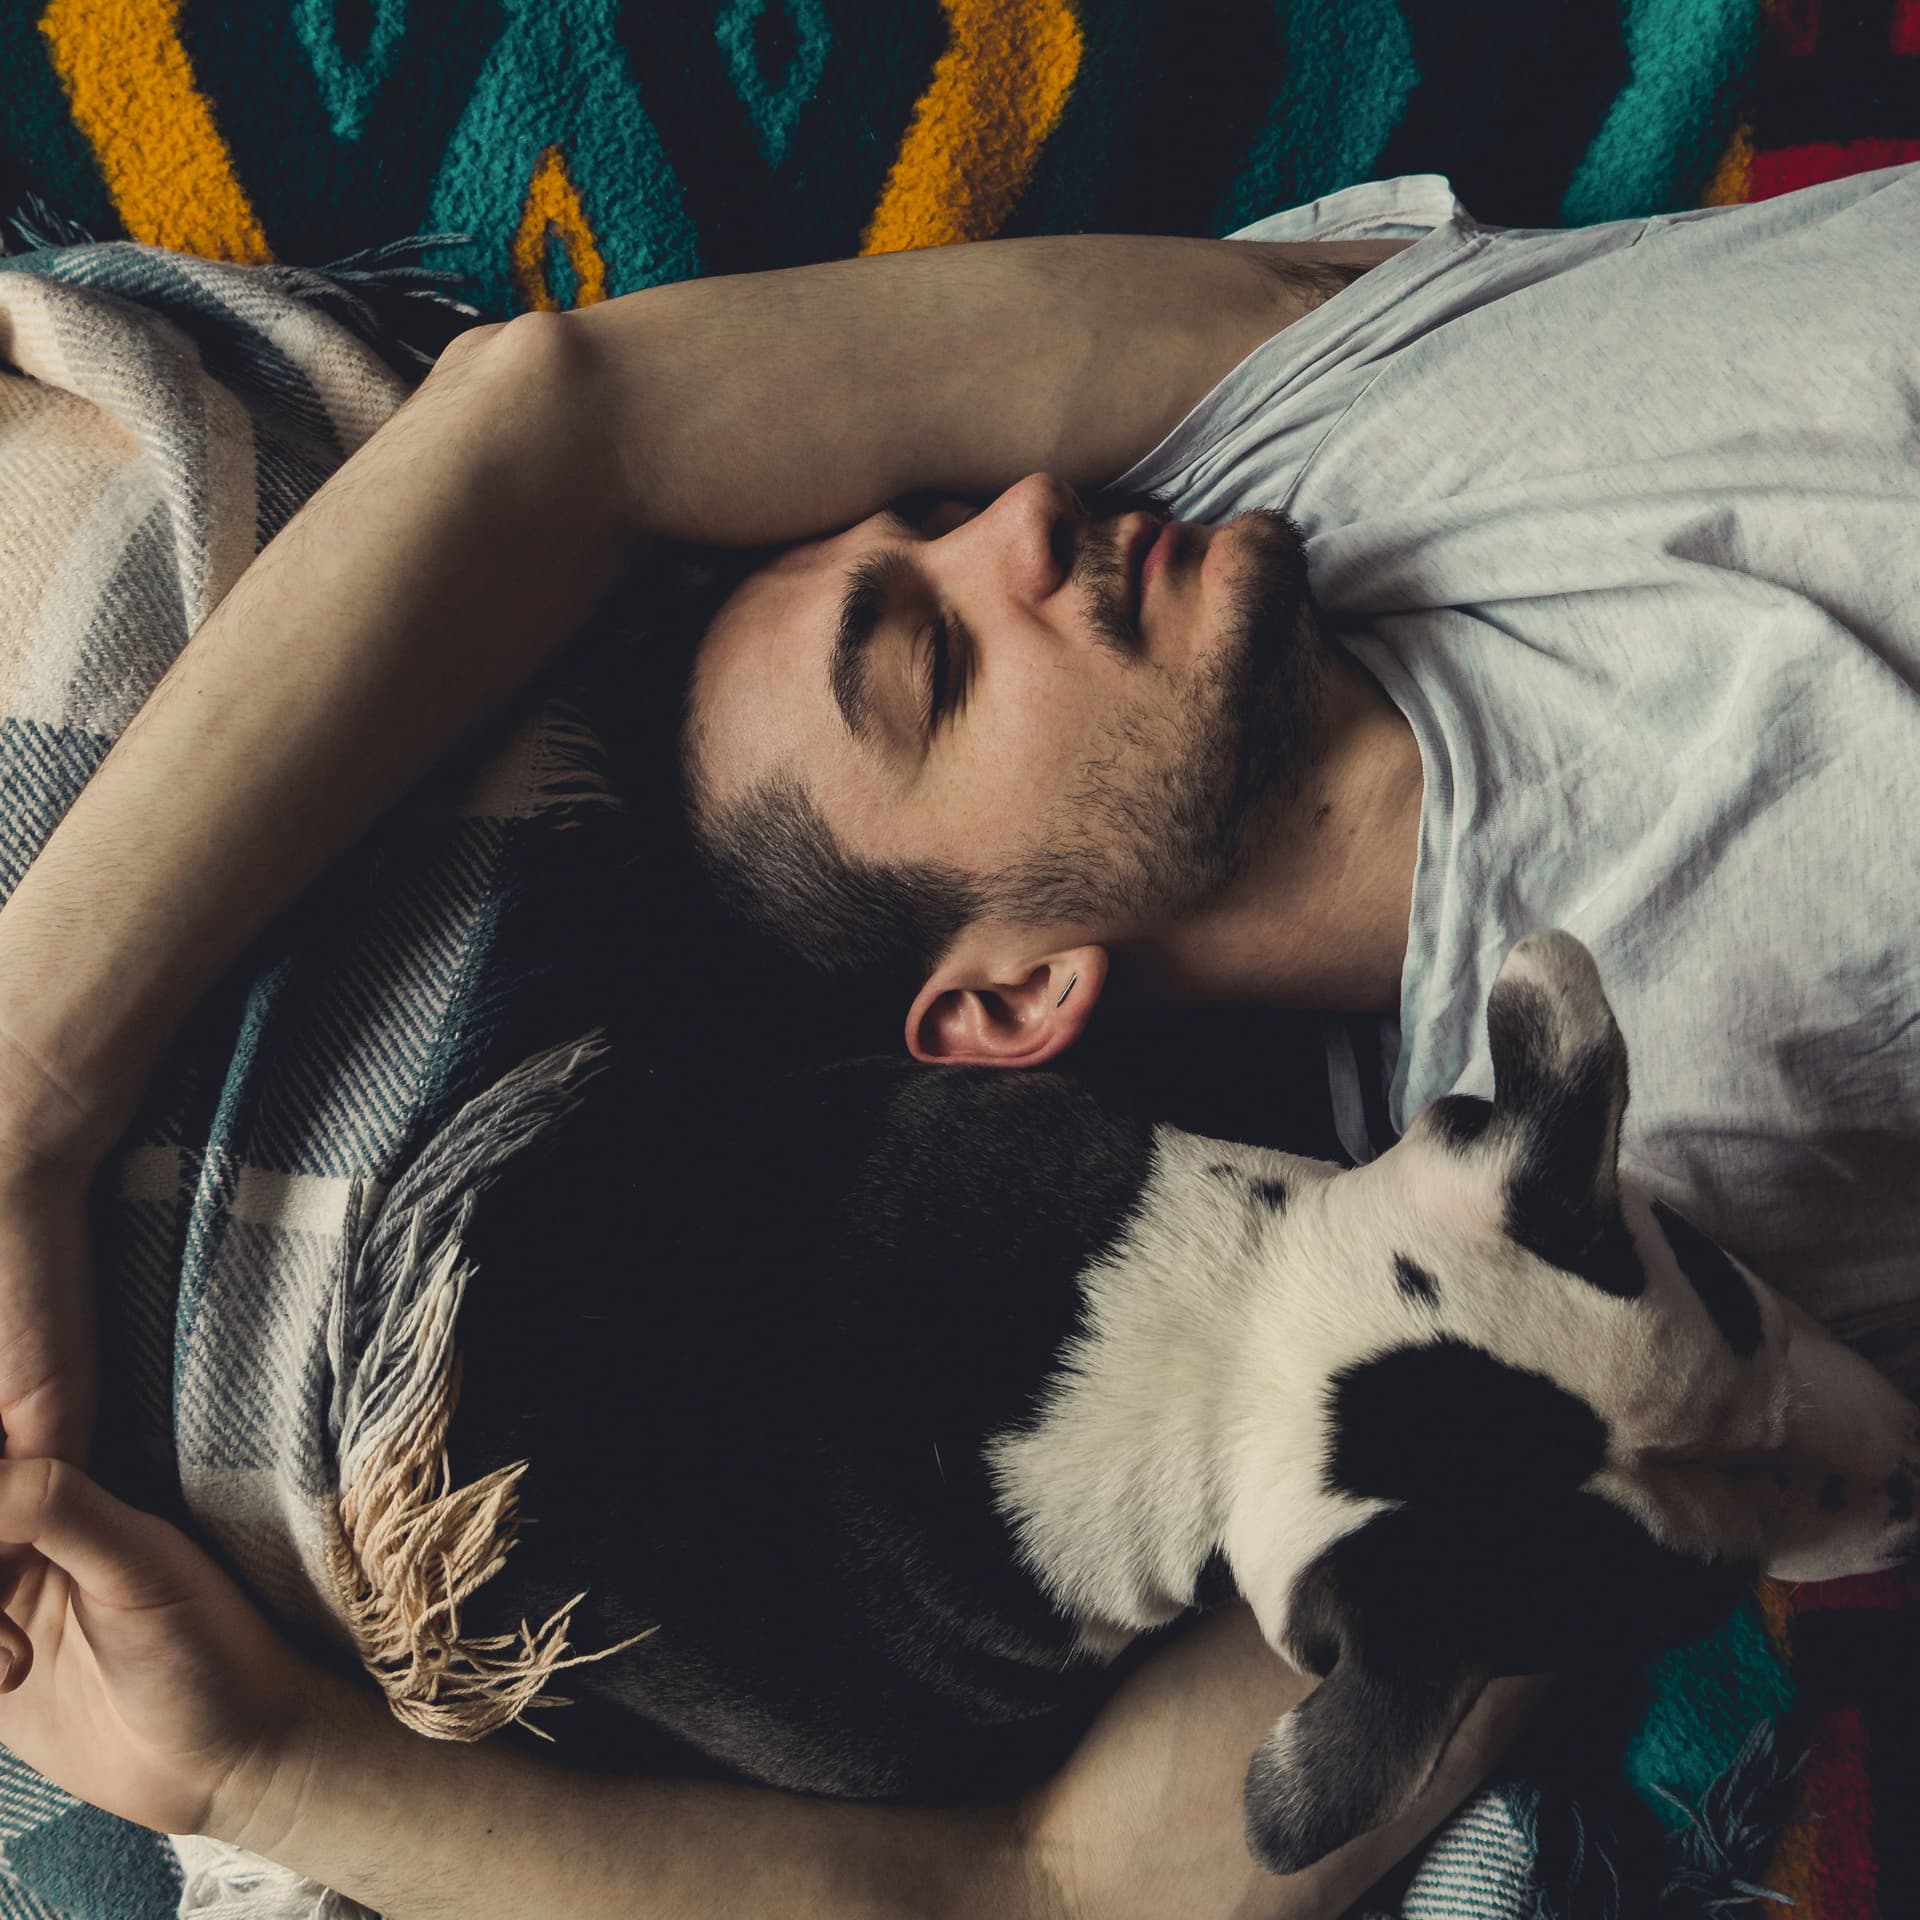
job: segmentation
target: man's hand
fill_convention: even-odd
[[[97,1350],[91,1255],[85,1208],[91,1169],[68,1163],[26,1164],[0,1141],[0,1423],[6,1461],[51,1455],[79,1467],[85,1464],[97,1406]],[[21,1558],[0,1548],[0,1573]]]
[[[98,1403],[97,1332],[87,1206],[87,1192],[115,1127],[113,1116],[88,1111],[9,1035],[0,1031],[0,1443],[0,1455],[10,1462],[47,1456],[85,1467]],[[32,1547],[0,1542],[0,1597],[36,1559]]]
[[[98,1386],[93,1277],[86,1208],[89,1186],[118,1127],[118,1114],[89,1110],[29,1051],[0,1029],[0,1436],[5,1460],[50,1456],[84,1467],[97,1408]],[[32,1555],[0,1546],[0,1582]]]
[[[82,1471],[56,1460],[0,1462],[0,1543],[27,1543],[37,1550],[7,1596],[0,1649],[14,1658],[0,1695],[0,1741],[53,1782],[97,1806],[162,1832],[192,1832],[243,1825],[278,1761],[313,1676],[230,1579],[177,1528],[113,1499]]]
[[[1250,1757],[1275,1720],[1306,1696],[1313,1684],[1267,1649],[1249,1608],[1237,1605],[1205,1621],[1139,1669],[1116,1694],[1059,1775],[1029,1796],[1022,1810],[1025,1849],[1035,1883],[1034,1913],[1068,1920],[1317,1920],[1339,1915],[1401,1859],[1481,1782],[1546,1685],[1533,1680],[1494,1682],[1455,1737],[1426,1793],[1402,1819],[1354,1841],[1302,1873],[1274,1878],[1256,1864],[1245,1843],[1241,1793]]]

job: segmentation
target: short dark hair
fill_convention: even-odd
[[[727,550],[679,548],[669,574],[665,602],[686,663],[678,737],[679,787],[693,849],[715,900],[730,918],[772,941],[819,976],[910,1000],[962,929],[978,917],[989,901],[979,880],[949,865],[862,860],[840,842],[800,773],[788,768],[763,777],[739,797],[721,803],[714,794],[706,763],[707,731],[696,710],[698,652],[715,618],[745,578],[786,549],[778,546]]]
[[[987,893],[976,879],[949,865],[865,861],[849,852],[835,835],[803,781],[790,769],[761,778],[742,796],[723,805],[715,802],[704,766],[704,729],[689,707],[681,734],[680,765],[687,816],[696,852],[720,902],[727,910],[823,975],[845,979],[860,978],[911,997],[942,958],[959,932],[981,914]]]

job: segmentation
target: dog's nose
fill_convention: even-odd
[[[1828,1339],[1796,1338],[1791,1359],[1797,1390],[1793,1430],[1781,1457],[1787,1478],[1770,1513],[1767,1572],[1780,1579],[1819,1580],[1881,1570],[1920,1555],[1916,1492],[1920,1485],[1920,1450],[1912,1403],[1850,1350]]]

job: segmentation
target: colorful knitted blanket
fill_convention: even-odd
[[[263,274],[124,248],[57,248],[0,259],[0,815],[0,886],[9,888],[176,648],[265,537],[398,400],[407,339],[429,350],[466,320],[412,298],[457,267],[480,314],[581,304],[663,280],[974,238],[1067,230],[1217,232],[1364,178],[1436,170],[1489,222],[1564,225],[1747,199],[1920,156],[1920,0],[712,0],[682,6],[611,0],[0,0],[0,211],[35,200],[66,214],[42,238],[121,237]],[[614,670],[589,646],[503,738],[453,769],[266,940],[181,1037],[97,1223],[111,1397],[101,1459],[123,1492],[196,1527],[290,1626],[376,1673],[404,1713],[497,1711],[567,1656],[561,1620],[517,1647],[468,1650],[468,1695],[417,1685],[436,1614],[400,1550],[364,1580],[378,1530],[341,1518],[341,1490],[362,1485],[421,1528],[417,1461],[380,1446],[432,1403],[453,1339],[462,1197],[574,1084],[586,957],[620,949],[582,936],[610,858],[612,780],[582,719]],[[1373,1904],[1416,1920],[1793,1912],[1823,1920],[1920,1915],[1920,1857],[1909,1818],[1920,1784],[1920,1589],[1896,1577],[1764,1594],[1717,1634],[1569,1707]],[[324,1895],[125,1827],[70,1801],[0,1752],[0,1917],[329,1912]],[[510,1485],[438,1517],[510,1537]],[[452,231],[474,244],[391,251],[401,236]]]
[[[1217,233],[1362,179],[1440,171],[1479,218],[1501,226],[1579,224],[1756,197],[1920,156],[1920,7],[1915,0],[1016,0],[255,0],[0,0],[0,209],[35,194],[91,231],[238,262],[332,260],[406,233],[460,231],[478,236],[476,299],[484,314],[589,301],[659,281],[1006,234],[1076,230]]]

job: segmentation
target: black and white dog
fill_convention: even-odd
[[[654,1626],[637,1646],[569,1675],[578,1703],[549,1730],[589,1761],[704,1769],[821,1794],[928,1799],[1010,1793],[1060,1758],[1123,1651],[1195,1608],[1242,1595],[1274,1650],[1323,1682],[1253,1754],[1245,1791],[1250,1844],[1272,1870],[1296,1869],[1399,1812],[1419,1791],[1485,1680],[1683,1639],[1713,1623],[1758,1571],[1809,1580],[1883,1567],[1916,1551],[1917,1414],[1893,1386],[1617,1169],[1628,1056],[1588,953],[1568,935],[1545,932],[1513,948],[1487,1009],[1496,1098],[1440,1100],[1380,1160],[1357,1170],[1186,1134],[1118,1111],[1067,1078],[868,1063],[804,1076],[684,1127],[644,1165],[617,1126],[567,1137],[483,1204],[469,1248],[479,1267],[461,1317],[465,1385],[452,1436],[458,1477],[528,1458],[523,1505],[536,1524],[467,1609],[476,1630],[537,1620],[584,1587],[572,1640],[586,1651]]]

